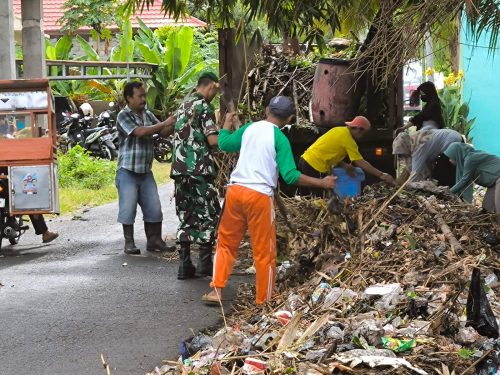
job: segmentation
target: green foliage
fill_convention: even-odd
[[[66,0],[63,6],[64,10],[64,14],[57,22],[62,25],[61,31],[65,33],[73,34],[80,28],[86,26],[91,28],[99,34],[102,34],[103,30],[114,22],[115,16],[119,3],[114,0]]]
[[[133,61],[134,55],[134,41],[132,37],[133,33],[131,22],[129,18],[123,21],[121,28],[121,32],[118,45],[112,50],[111,55],[111,61],[117,61],[128,62]]]
[[[417,292],[411,291],[407,293],[408,298],[411,299],[415,299],[419,296],[415,293]]]
[[[336,30],[340,28],[339,12],[351,5],[352,1],[311,0],[307,1],[299,0],[273,1],[238,0],[229,1],[211,0],[173,1],[162,0],[164,10],[171,14],[174,18],[178,18],[194,10],[194,14],[220,29],[229,28],[236,28],[238,36],[242,35],[248,25],[252,25],[253,22],[265,20],[266,29],[271,33],[277,35],[287,34],[291,37],[297,37],[309,42],[315,42],[322,48],[326,47],[325,38],[325,29]],[[145,5],[152,4],[155,0],[126,0],[125,7],[138,9]],[[263,32],[257,22],[254,34]],[[240,11],[244,17],[240,18],[236,17]]]
[[[62,188],[77,186],[86,189],[98,190],[113,182],[116,172],[116,163],[91,157],[89,153],[80,146],[76,146],[64,154],[58,154],[58,163],[59,183]]]
[[[216,70],[218,60],[206,58],[193,64],[192,55],[194,40],[194,34],[193,29],[188,27],[172,28],[155,33],[138,18],[140,28],[135,38],[135,44],[139,60],[159,65],[155,72],[148,91],[148,106],[159,116],[163,118],[174,111],[183,98],[193,87],[200,72],[208,67]]]
[[[466,136],[467,140],[471,143],[472,139],[470,133],[475,122],[475,118],[469,120],[469,103],[464,101],[462,97],[461,87],[454,85],[446,85],[440,93],[440,99],[442,104],[443,116],[446,127],[454,130]]]
[[[73,45],[72,37],[66,35],[61,38],[53,45],[47,37],[46,39],[45,48],[46,58],[50,60],[69,60],[71,55],[70,55]]]
[[[463,358],[464,359],[469,359],[473,358],[476,353],[476,350],[474,349],[461,348],[457,353],[459,357]]]
[[[207,69],[218,72],[218,51],[217,32],[208,32],[188,27],[165,27],[154,32],[138,18],[139,28],[137,33],[133,35],[130,18],[125,17],[121,22],[121,31],[118,37],[118,45],[111,50],[110,61],[137,61],[150,63],[159,65],[154,72],[154,77],[148,83],[148,105],[156,115],[162,118],[173,112],[184,98],[193,88],[201,71]],[[95,80],[89,81],[71,80],[52,82],[54,93],[74,98],[85,94],[90,99],[111,100],[120,105],[124,80]],[[52,45],[47,39],[46,48],[47,59],[71,59],[72,37],[65,36]],[[98,53],[88,41],[78,35],[74,38],[84,53],[76,59],[87,61],[97,61],[101,59]],[[87,69],[88,74],[98,74],[97,69]],[[108,69],[103,69],[104,74],[109,73]]]

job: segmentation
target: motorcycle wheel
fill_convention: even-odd
[[[101,147],[101,156],[103,159],[111,161],[115,159],[116,155],[116,150],[111,149],[108,145],[104,144],[102,144]]]
[[[173,153],[173,149],[172,145],[168,142],[162,142],[156,146],[154,150],[154,159],[161,163],[167,163],[172,161]]]
[[[21,236],[21,232],[19,230],[18,235],[18,236],[14,238],[9,238],[9,241],[11,245],[15,245],[18,244],[20,236]],[[17,218],[16,219],[18,228],[22,227],[24,222],[23,217],[21,216]]]

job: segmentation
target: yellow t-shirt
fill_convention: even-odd
[[[347,155],[351,161],[362,160],[363,158],[359,152],[358,147],[349,130],[348,127],[335,127],[323,135],[305,151],[302,157],[308,164],[319,172],[322,173],[330,172],[332,167],[334,167],[342,161]]]

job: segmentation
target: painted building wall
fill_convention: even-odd
[[[472,131],[473,143],[475,148],[500,156],[500,42],[497,50],[491,51],[486,48],[489,44],[489,35],[485,34],[477,43],[476,47],[473,47],[474,42],[468,36],[466,31],[462,29],[461,36],[461,62],[465,77],[463,91],[464,99],[470,102],[470,118],[476,117],[476,121]]]

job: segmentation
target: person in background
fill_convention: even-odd
[[[441,129],[445,127],[444,118],[443,120],[441,103],[435,86],[433,82],[428,81],[421,84],[417,89],[421,100],[426,103],[420,112],[409,120],[408,124],[401,128],[397,129],[397,133],[414,126],[416,127],[417,131],[429,129]]]
[[[434,164],[438,158],[447,148],[451,143],[463,141],[462,135],[451,129],[428,129],[416,132],[410,136],[407,132],[400,133],[393,142],[393,154],[400,156],[405,160],[406,167],[398,180],[398,184],[402,184],[413,173],[412,181],[416,182],[429,179],[433,174]],[[449,169],[443,168],[436,174],[439,179],[439,185],[445,185],[450,186],[454,184],[455,176],[454,167],[448,164]]]
[[[500,213],[500,157],[495,156],[482,151],[476,150],[470,145],[462,143],[453,143],[443,152],[449,159],[452,164],[456,165],[456,184],[451,187],[450,191],[460,196],[469,203],[472,202],[472,187],[474,183],[487,188],[485,196],[483,200],[482,206],[486,211],[494,213]]]
[[[177,242],[180,246],[180,263],[177,278],[181,280],[202,276],[211,276],[213,267],[212,258],[213,247],[215,243],[217,221],[220,213],[220,205],[215,184],[216,171],[211,148],[217,147],[219,129],[216,125],[215,111],[211,103],[218,91],[218,78],[214,73],[206,72],[199,77],[195,93],[180,106],[177,112],[177,119],[173,141],[173,157],[171,171],[171,176],[175,183],[175,202],[179,225],[177,232]],[[192,244],[199,244],[199,263],[197,268],[192,264],[190,252]]]
[[[323,189],[332,189],[335,185],[335,177],[327,176],[321,179],[310,177],[297,170],[289,141],[280,129],[292,120],[295,114],[294,102],[289,97],[277,96],[272,99],[266,110],[266,120],[250,123],[231,133],[234,113],[228,113],[219,137],[219,148],[225,152],[240,152],[236,167],[231,175],[223,211],[219,224],[217,248],[214,260],[214,275],[210,285],[213,291],[203,296],[202,300],[211,303],[218,303],[222,297],[222,290],[226,285],[237,257],[238,248],[247,228],[250,233],[254,262],[256,270],[256,303],[261,304],[271,299],[275,283],[276,269],[276,230],[273,198],[277,184],[279,173],[287,184],[295,184]]]
[[[36,235],[42,235],[42,242],[44,243],[48,243],[56,239],[59,235],[57,232],[53,232],[49,231],[44,218],[43,215],[39,214],[32,214],[34,215],[29,215],[31,223],[32,223]]]
[[[144,220],[144,226],[147,239],[146,251],[174,251],[176,246],[167,246],[162,237],[162,224],[163,216],[156,182],[151,170],[154,156],[152,135],[157,134],[164,137],[170,136],[174,129],[175,117],[171,116],[165,122],[160,122],[151,112],[146,109],[146,91],[142,82],[134,81],[125,83],[123,95],[127,104],[125,108],[120,111],[117,117],[117,128],[119,132],[120,141],[117,165],[117,171],[115,183],[118,191],[119,205],[118,222],[122,224],[125,242],[124,249],[125,254],[140,254],[140,249],[136,247],[134,239],[134,223],[138,204],[141,208]]]
[[[351,175],[353,166],[361,168],[365,172],[377,177],[382,181],[391,184],[395,183],[392,176],[375,168],[363,158],[359,151],[356,140],[360,139],[370,130],[371,125],[368,119],[362,116],[357,116],[350,122],[346,122],[346,127],[335,127],[323,135],[307,149],[301,157],[298,164],[298,168],[302,173],[312,177],[321,178],[330,174],[333,167],[339,166],[345,168]],[[324,192],[320,189],[312,188],[298,189],[301,195],[323,196]],[[352,164],[343,161],[347,156]]]

